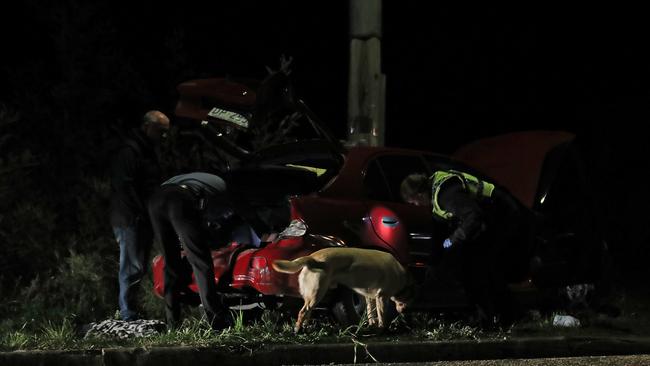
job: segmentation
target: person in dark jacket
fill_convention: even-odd
[[[120,248],[119,267],[119,307],[122,320],[131,321],[140,318],[135,302],[135,295],[140,282],[147,270],[146,262],[152,241],[152,232],[147,210],[147,198],[162,180],[161,168],[156,149],[163,139],[169,127],[170,122],[167,116],[161,112],[153,110],[144,115],[142,124],[125,135],[111,162],[111,195],[110,220],[115,236]]]
[[[450,235],[441,243],[449,266],[456,271],[464,286],[470,302],[477,307],[478,319],[481,325],[490,327],[499,323],[508,325],[517,314],[507,287],[507,278],[520,278],[524,276],[528,265],[527,255],[530,249],[530,212],[503,188],[467,173],[454,170],[439,170],[429,177],[422,174],[413,174],[406,177],[401,183],[401,195],[405,202],[421,206],[431,206],[434,218],[448,224],[450,228]]]
[[[164,283],[164,295],[168,328],[175,328],[180,320],[181,291],[186,287],[191,278],[182,261],[181,248],[185,251],[186,257],[192,268],[207,321],[215,331],[228,326],[227,309],[217,291],[211,250],[234,240],[242,243],[259,244],[259,237],[239,214],[235,212],[233,204],[228,196],[225,180],[216,175],[198,172],[175,176],[164,182],[149,202],[149,211],[155,239],[162,247],[165,260]]]

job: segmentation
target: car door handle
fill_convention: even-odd
[[[398,225],[398,219],[394,217],[384,216],[382,218],[382,223],[387,226],[392,227],[394,227]]]

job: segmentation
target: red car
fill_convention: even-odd
[[[274,242],[262,242],[257,246],[245,246],[238,243],[214,251],[215,281],[232,306],[272,308],[295,300],[300,303],[296,276],[274,272],[270,264],[276,259],[292,259],[328,246],[350,246],[379,249],[389,252],[410,269],[420,283],[428,287],[413,308],[434,308],[464,305],[462,289],[452,280],[427,283],[428,266],[441,254],[440,245],[448,233],[447,228],[433,221],[429,208],[407,204],[400,200],[399,185],[406,175],[418,172],[429,174],[440,168],[454,168],[468,171],[505,186],[525,205],[537,213],[541,219],[535,260],[543,264],[519,287],[527,290],[573,283],[591,282],[597,277],[603,246],[602,242],[585,223],[591,219],[586,203],[589,198],[584,185],[580,185],[579,159],[573,146],[574,135],[565,132],[549,131],[519,132],[478,141],[463,147],[450,157],[429,152],[383,147],[345,147],[331,136],[302,101],[288,97],[293,111],[299,112],[319,138],[274,145],[252,153],[237,147],[230,141],[226,141],[223,135],[227,128],[245,130],[255,118],[244,111],[242,105],[228,110],[220,106],[216,114],[191,103],[199,103],[196,94],[210,93],[208,85],[220,91],[219,85],[232,82],[221,79],[194,80],[180,85],[181,101],[177,110],[178,115],[205,121],[200,125],[208,139],[238,157],[240,165],[224,174],[231,188],[243,194],[262,209],[281,207],[287,227]],[[356,322],[365,309],[363,298],[346,289],[337,289],[320,305],[331,310],[339,321],[345,324]],[[154,292],[162,296],[164,260],[159,256],[154,259]],[[196,283],[191,282],[186,291],[188,302],[198,302]],[[231,111],[236,117],[226,116]],[[234,86],[229,84],[229,94]]]

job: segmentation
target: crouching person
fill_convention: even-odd
[[[164,284],[164,297],[166,308],[166,316],[168,327],[172,328],[177,327],[180,321],[180,292],[189,282],[190,275],[184,267],[180,252],[182,247],[192,268],[199,291],[201,301],[208,322],[215,331],[229,326],[229,315],[221,297],[217,292],[211,250],[212,245],[225,245],[230,237],[230,222],[237,217],[228,202],[226,195],[226,184],[219,176],[198,172],[177,176],[165,181],[151,199],[149,205],[149,212],[156,241],[161,245],[165,261]],[[222,237],[221,242],[215,237],[215,233]]]
[[[432,207],[433,218],[450,226],[451,235],[441,243],[445,253],[443,258],[451,268],[455,270],[463,283],[470,302],[477,307],[478,320],[485,328],[497,325],[509,326],[518,315],[519,310],[512,298],[507,286],[508,277],[519,281],[525,278],[530,251],[532,214],[522,205],[504,188],[480,179],[467,173],[453,170],[438,170],[430,177],[420,174],[411,174],[404,179],[401,185],[401,194],[405,202],[416,205]]]

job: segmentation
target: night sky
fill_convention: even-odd
[[[646,121],[650,62],[645,45],[650,30],[639,9],[603,6],[584,8],[549,7],[529,8],[494,7],[451,8],[438,5],[423,8],[420,2],[384,1],[383,69],[387,77],[387,144],[448,152],[462,142],[507,131],[535,128],[554,128],[593,133],[592,125],[602,123],[619,127],[634,128],[633,120]],[[85,31],[88,38],[76,43],[116,49],[134,69],[135,77],[142,79],[143,101],[169,111],[173,108],[176,84],[187,79],[227,75],[260,78],[265,74],[264,66],[275,66],[281,54],[292,56],[295,83],[302,96],[341,138],[345,138],[348,65],[348,31],[347,2],[318,2],[262,1],[161,3],[147,0],[127,5],[103,3],[63,2],[74,24],[63,30],[59,25],[62,6],[41,5],[28,1],[17,9],[3,15],[11,18],[3,24],[4,61],[10,73],[34,65],[33,60],[59,56],[63,45],[55,39],[60,33],[73,40]],[[84,68],[101,61],[101,54],[76,60],[75,67]],[[20,86],[18,80],[10,76],[3,95]],[[56,67],[43,63],[51,69],[33,71],[57,73]],[[412,133],[416,130],[431,130],[431,136]],[[614,131],[621,138],[627,132]]]
[[[641,9],[618,6],[581,7],[545,6],[523,8],[471,6],[453,8],[433,3],[385,0],[384,5],[383,68],[387,78],[386,144],[449,153],[464,142],[505,132],[533,129],[561,129],[577,133],[596,185],[602,187],[603,215],[617,224],[611,235],[622,241],[635,241],[633,252],[639,252],[649,239],[646,208],[650,201],[644,184],[636,181],[649,165],[647,135],[641,132],[650,119],[650,57],[647,49],[650,25]],[[69,1],[46,3],[28,0],[2,12],[1,99],[10,105],[18,105],[24,115],[33,117],[22,138],[29,141],[53,134],[50,123],[68,136],[83,133],[91,136],[96,125],[88,119],[138,118],[142,110],[156,108],[171,113],[176,99],[175,85],[185,80],[214,76],[265,77],[265,66],[277,67],[281,54],[294,57],[293,78],[299,94],[340,138],[345,138],[349,47],[347,1],[289,1],[173,2],[139,1],[126,5],[121,3]],[[26,105],[50,105],[57,114],[48,121]],[[68,138],[48,139],[49,148],[69,150]],[[64,113],[69,119],[57,122]]]
[[[394,121],[400,118],[418,125],[435,124],[440,128],[435,139],[444,140],[449,136],[453,143],[513,130],[538,129],[563,129],[584,134],[613,133],[616,138],[627,138],[628,129],[636,129],[635,123],[648,121],[648,100],[650,75],[649,58],[645,44],[650,29],[647,22],[639,16],[638,9],[545,7],[532,8],[488,7],[460,10],[440,9],[425,11],[414,6],[386,2],[386,41],[385,66],[390,81],[388,119]],[[396,144],[404,144],[409,138],[404,129],[389,127],[389,135]],[[417,147],[426,148],[427,144],[417,140]],[[451,145],[443,144],[444,150]]]

